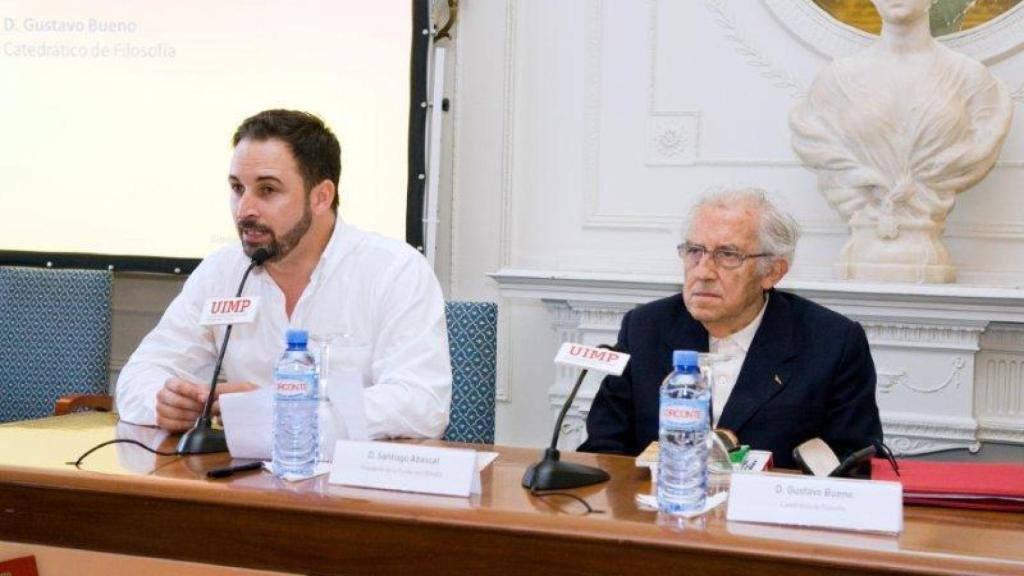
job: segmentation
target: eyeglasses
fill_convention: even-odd
[[[746,254],[736,250],[727,248],[717,248],[712,251],[702,245],[684,242],[677,246],[678,254],[683,260],[686,267],[691,268],[698,266],[706,254],[710,254],[715,265],[720,268],[730,270],[739,268],[747,259],[774,256],[770,253]]]

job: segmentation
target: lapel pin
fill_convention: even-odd
[[[783,383],[779,376],[776,373],[773,378],[775,383],[782,387]]]

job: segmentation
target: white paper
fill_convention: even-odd
[[[488,466],[498,458],[499,454],[498,452],[477,452],[476,465],[478,471],[482,472]]]
[[[222,419],[229,451],[233,458],[268,460],[271,456],[273,437],[273,391],[270,387],[249,392],[222,394],[219,398]],[[331,461],[336,441],[340,439],[368,440],[363,393],[363,376],[359,373],[339,370],[328,383],[330,403],[321,403],[318,407],[318,422],[320,430],[320,460]]]
[[[476,472],[473,476],[471,488],[471,494],[482,494],[481,472],[495,460],[500,454],[496,452],[476,452]]]
[[[313,472],[308,475],[288,474],[278,477],[288,482],[296,482],[316,477],[327,473],[330,469],[330,464],[327,462],[318,462],[315,466]],[[263,469],[273,474],[273,467],[271,461],[263,461],[262,464]]]
[[[710,496],[705,499],[705,506],[701,509],[679,514],[686,518],[693,518],[704,514],[725,502],[728,496],[728,491],[722,491]],[[642,508],[653,510],[658,510],[657,495],[647,494],[636,494],[636,503]]]
[[[255,391],[223,394],[218,397],[229,452],[233,458],[266,460],[271,457],[273,412],[273,391],[269,388],[262,388]]]

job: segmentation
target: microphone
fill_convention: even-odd
[[[595,348],[573,343],[564,343],[555,359],[556,363],[581,367],[582,369],[556,420],[550,447],[544,451],[542,460],[530,466],[522,478],[522,486],[533,491],[574,488],[599,483],[609,480],[609,474],[601,469],[580,464],[561,461],[557,445],[564,419],[584,379],[590,369],[621,376],[630,356],[616,347],[602,344]]]
[[[182,455],[211,453],[228,451],[224,431],[212,427],[211,411],[215,396],[215,389],[225,354],[227,345],[231,335],[233,324],[226,326],[225,334],[211,380],[209,394],[201,414],[192,428],[183,434],[177,446],[178,453]],[[251,262],[245,272],[237,289],[236,298],[240,297],[249,274],[255,267],[260,266],[273,255],[271,251],[261,247],[256,250],[251,257]]]
[[[251,257],[252,262],[254,266],[261,266],[274,255],[271,250],[261,247],[255,251]],[[240,296],[242,286],[240,286],[237,296]],[[245,275],[247,276],[252,267],[250,266]],[[244,285],[245,279],[243,276],[242,284]]]

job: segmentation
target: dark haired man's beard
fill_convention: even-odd
[[[277,235],[268,227],[251,220],[241,222],[236,226],[240,239],[246,230],[252,230],[269,235],[269,239],[266,243],[254,244],[242,243],[244,253],[251,258],[257,249],[264,248],[269,252],[270,256],[266,262],[275,262],[284,258],[295,248],[311,227],[312,219],[312,213],[308,202],[304,208],[303,214],[297,223],[278,239]]]

